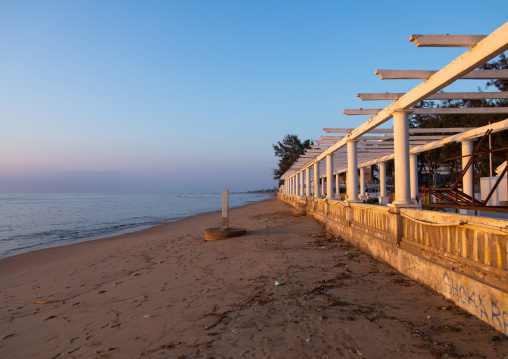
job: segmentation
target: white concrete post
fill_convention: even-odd
[[[298,182],[298,173],[296,173],[295,176],[295,196],[298,196],[298,193],[300,185]]]
[[[388,200],[386,188],[386,164],[385,162],[381,162],[377,165],[379,165],[380,185],[380,192],[379,203],[382,204],[387,204]]]
[[[319,198],[319,171],[318,164],[316,161],[313,166],[314,173],[313,177],[314,183],[314,196],[315,198]]]
[[[339,174],[337,171],[335,179],[336,183],[336,199],[337,197],[340,201],[340,187],[339,178]]]
[[[394,148],[395,182],[395,201],[389,205],[396,207],[413,207],[413,202],[411,201],[410,186],[409,150],[409,122],[408,117],[411,111],[405,110],[398,110],[393,113],[394,127]]]
[[[411,154],[410,157],[410,187],[411,199],[415,204],[419,203],[418,190],[418,179],[417,158],[417,154]]]
[[[330,154],[326,156],[326,177],[327,193],[326,198],[331,199],[329,198],[333,198],[333,156],[334,155]]]
[[[306,196],[309,197],[310,195],[310,170],[308,167],[305,169],[306,185]]]
[[[365,193],[366,189],[365,176],[365,167],[360,167],[360,198],[361,200],[365,200],[366,199],[366,195]]]
[[[463,192],[469,196],[474,197],[473,171],[472,165],[468,170],[464,176],[462,181],[463,187]],[[462,149],[462,156],[468,156],[466,157],[462,157],[462,169],[464,169],[468,162],[471,158],[471,155],[473,151],[473,140],[465,140],[461,141]]]
[[[226,231],[229,227],[229,190],[223,190],[222,193],[222,225],[221,229]]]
[[[295,176],[296,182],[296,187],[295,189],[296,191],[295,195],[298,196],[300,195],[300,174],[297,172]]]
[[[294,195],[294,184],[295,186],[294,176],[291,176],[291,195]]]
[[[301,170],[299,173],[299,185],[300,183],[299,190],[299,195],[300,197],[304,196],[304,188],[303,173]]]
[[[358,198],[358,184],[357,161],[357,141],[347,141],[348,170],[347,175],[347,202],[361,202]]]

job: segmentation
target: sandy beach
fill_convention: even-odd
[[[508,340],[504,335],[388,266],[375,260],[338,237],[327,235],[319,224],[309,218],[292,216],[289,206],[274,199],[231,209],[230,225],[247,229],[247,235],[227,240],[204,242],[204,229],[220,225],[220,213],[205,214],[116,237],[26,253],[0,261],[0,358],[237,358],[246,357],[291,358],[334,358],[338,357],[371,358],[505,358],[508,354]],[[276,281],[284,281],[286,285],[276,286]]]

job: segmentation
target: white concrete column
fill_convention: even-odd
[[[328,154],[330,155],[326,155],[326,179],[327,193],[326,198],[331,199],[329,198],[333,198],[333,154]]]
[[[308,197],[310,197],[310,169],[308,166],[305,170],[305,185],[306,183],[307,187],[305,187],[305,195]]]
[[[382,162],[378,163],[379,167],[380,183],[380,192],[379,203],[382,204],[387,204],[388,200],[386,188],[386,164],[385,162]]]
[[[463,192],[469,196],[474,197],[473,169],[472,166],[468,169],[462,180],[463,188]],[[471,158],[471,154],[473,153],[473,140],[465,140],[461,141],[462,149],[462,156],[468,156],[466,157],[462,157],[462,169],[464,169],[468,162]]]
[[[339,174],[337,171],[335,179],[336,185],[336,193],[335,197],[339,199],[340,201],[340,187],[339,178]]]
[[[293,175],[291,178],[291,195],[293,196],[295,193],[295,178]]]
[[[317,162],[313,164],[314,169],[313,167],[314,176],[313,174],[314,186],[314,196],[315,198],[319,198],[319,169],[318,162]]]
[[[415,204],[419,203],[418,190],[418,178],[417,159],[417,155],[415,154],[411,154],[410,157],[410,187],[411,199]]]
[[[357,141],[347,141],[348,170],[347,175],[347,202],[361,202],[358,198],[358,184],[357,161]]]
[[[300,183],[299,190],[299,196],[302,197],[304,196],[304,180],[303,171],[300,171],[299,174],[299,185]]]
[[[295,176],[295,196],[298,196],[298,193],[300,189],[300,183],[298,181],[298,173],[296,173]]]
[[[408,117],[411,111],[405,110],[401,110],[393,112],[394,128],[394,148],[395,182],[395,201],[389,205],[396,207],[413,207],[413,202],[411,201],[410,186],[409,150],[409,122]]]
[[[360,199],[362,200],[366,200],[366,196],[365,191],[366,191],[365,174],[365,167],[360,167]]]

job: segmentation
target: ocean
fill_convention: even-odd
[[[158,223],[172,221],[204,213],[220,210],[222,205],[222,194],[162,194],[158,195],[124,194],[2,194],[0,198],[0,259],[29,251],[102,238],[148,228]],[[230,193],[229,198],[230,208],[236,207],[252,202],[268,199],[269,195],[262,194]],[[221,220],[219,216],[217,222],[218,227]]]

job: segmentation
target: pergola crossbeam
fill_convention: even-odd
[[[316,140],[314,142],[320,145],[332,145],[327,148],[328,149],[332,148],[333,146],[334,145],[340,142],[341,141],[327,140]],[[420,140],[421,141],[415,140],[410,140],[410,145],[420,144],[424,144],[429,142],[428,141],[424,141]],[[365,140],[357,140],[359,141],[359,145],[360,144]],[[386,141],[385,143],[391,143],[387,141]],[[372,142],[370,143],[374,143],[376,142]]]
[[[417,108],[411,109],[413,114],[433,114],[437,115],[460,114],[508,114],[508,107],[476,107],[474,108]],[[344,109],[343,112],[346,115],[375,115],[383,109]]]
[[[394,135],[386,135],[382,136],[363,136],[358,139],[361,141],[382,141],[387,140],[394,139]],[[445,138],[447,136],[409,136],[410,141],[411,140],[433,140]],[[341,136],[320,136],[321,141],[322,140],[340,140],[345,137]]]
[[[508,92],[442,92],[436,93],[426,98],[426,100],[456,100],[460,99],[467,100],[495,99],[508,99]],[[358,93],[356,96],[360,98],[362,101],[385,100],[396,100],[405,94],[403,93]]]
[[[409,133],[458,133],[473,129],[468,127],[458,127],[456,128],[409,128]],[[323,128],[324,133],[342,133],[347,134],[354,130],[353,128]],[[393,133],[393,128],[385,128],[381,129],[377,128],[370,131],[369,130],[369,134],[376,133]]]
[[[409,41],[414,43],[418,47],[472,47],[482,40],[487,36],[485,35],[424,35],[414,34],[410,36]]]
[[[379,76],[381,80],[392,79],[428,79],[439,71],[431,70],[375,70],[375,74]],[[488,80],[491,79],[499,79],[508,80],[508,70],[502,70],[477,70],[467,73],[460,77],[460,79]]]

